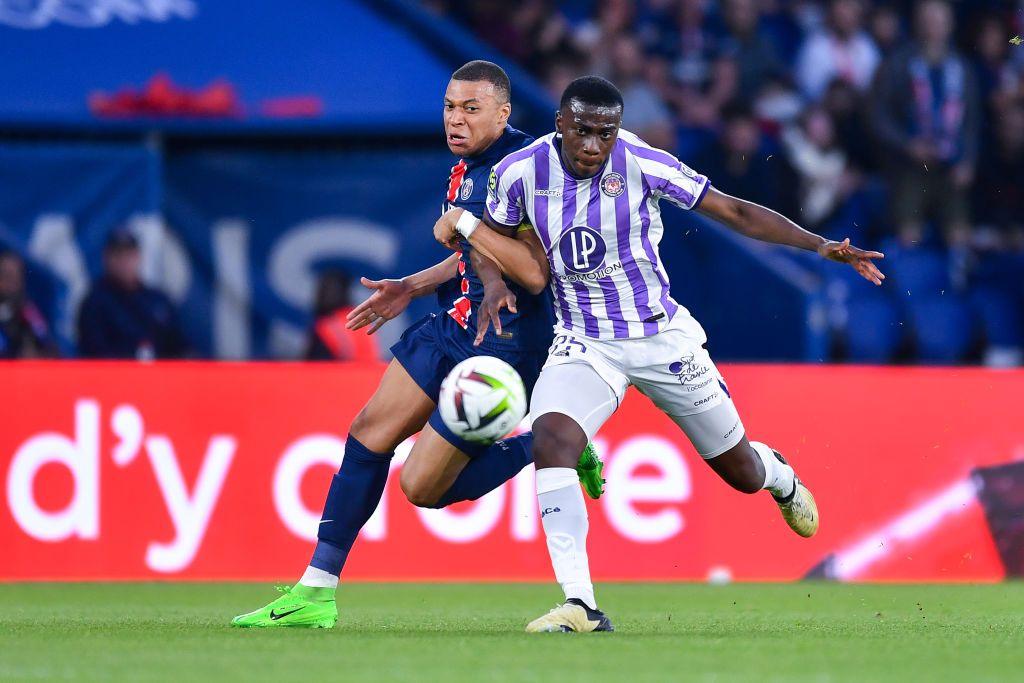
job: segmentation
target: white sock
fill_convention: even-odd
[[[586,508],[575,469],[569,468],[544,468],[536,471],[537,491],[542,523],[547,539],[547,545],[557,581],[563,589],[567,600],[573,598],[581,600],[593,609],[597,609],[586,550],[586,540],[589,526]]]
[[[764,466],[766,477],[763,487],[778,498],[785,498],[793,492],[795,484],[795,477],[794,470],[788,464],[784,464],[776,458],[772,449],[762,442],[750,441],[751,445],[760,458]]]
[[[312,566],[308,566],[299,581],[301,585],[308,587],[325,588],[337,589],[339,581],[339,577],[321,569]]]

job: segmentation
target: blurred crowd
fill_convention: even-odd
[[[117,226],[107,235],[103,248],[103,269],[79,305],[76,318],[75,348],[64,354],[46,317],[30,296],[24,259],[14,250],[0,249],[0,359],[25,359],[54,358],[66,355],[89,359],[130,359],[144,361],[195,357],[175,305],[166,293],[145,283],[142,276],[140,241],[128,227]],[[346,329],[347,315],[353,308],[351,275],[337,268],[330,268],[319,274],[312,304],[312,322],[307,332],[302,360],[371,361],[381,358],[376,338]]]
[[[724,0],[426,0],[427,9],[456,20],[537,76],[555,99],[571,79],[588,72],[604,75],[618,85],[625,97],[624,126],[709,176],[717,188],[775,208],[825,235],[884,250],[891,274],[887,295],[850,296],[850,283],[823,271],[836,338],[834,357],[861,360],[985,361],[997,365],[1021,363],[1024,256],[1024,49],[1016,35],[1024,32],[1024,3],[1002,1]]]
[[[571,78],[590,73],[604,74],[619,86],[625,97],[624,125],[652,144],[670,150],[725,191],[768,206],[829,237],[884,251],[885,287],[869,288],[842,269],[806,262],[821,273],[820,303],[832,343],[830,359],[875,362],[984,362],[995,366],[1024,363],[1024,46],[1024,0],[491,0],[422,0],[430,11],[459,23],[534,74],[556,100]],[[113,229],[104,248],[104,270],[78,308],[77,349],[63,351],[83,357],[147,359],[192,356],[172,300],[140,279],[139,243],[128,230]],[[61,350],[46,320],[26,294],[25,262],[13,251],[0,251],[0,358],[57,356]],[[324,272],[318,286],[304,357],[310,360],[375,357],[377,348],[343,328],[353,290],[347,274]]]

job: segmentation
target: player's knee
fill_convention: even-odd
[[[349,434],[369,450],[380,453],[387,453],[394,450],[395,445],[378,420],[374,419],[372,412],[365,405],[352,421],[349,430]]]
[[[533,425],[534,440],[533,445],[534,462],[538,468],[551,467],[575,467],[580,454],[587,443],[586,435],[576,422],[567,416],[555,413],[547,413],[536,420]]]
[[[752,447],[746,445],[743,457],[737,458],[734,467],[732,479],[729,483],[737,490],[746,494],[758,493],[762,489],[765,479],[764,469],[759,457]]]
[[[400,482],[401,488],[408,501],[415,506],[423,508],[432,508],[436,507],[440,496],[434,491],[430,485],[421,478],[415,476],[407,470],[403,469],[400,478]]]

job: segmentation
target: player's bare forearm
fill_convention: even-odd
[[[864,250],[851,245],[848,238],[841,242],[832,241],[802,228],[780,214],[760,205],[739,199],[709,188],[698,209],[702,213],[723,223],[743,235],[766,242],[790,246],[817,252],[822,258],[850,265],[864,278],[877,285],[881,285],[885,277],[873,262],[884,257],[881,252]]]
[[[497,226],[486,218],[483,222],[472,234],[469,240],[471,244],[496,262],[503,273],[535,295],[539,293],[548,285],[549,270],[546,256],[532,232],[522,232],[510,237],[498,232],[505,226]]]
[[[532,293],[540,293],[547,285],[549,272],[546,254],[532,230],[516,232],[514,237],[505,235],[501,231],[512,231],[510,227],[497,225],[487,216],[482,222],[460,208],[455,208],[443,215],[435,225],[434,233],[437,241],[453,249],[460,233],[477,250],[495,262],[504,274]]]
[[[470,260],[473,267],[485,288],[499,281],[504,282],[501,269],[497,263],[491,258],[475,247],[470,252]]]
[[[709,188],[707,193],[698,208],[699,212],[723,223],[737,232],[751,238],[766,242],[790,246],[816,252],[827,242],[825,238],[802,228],[784,216],[763,206],[727,195],[713,188]]]
[[[456,276],[459,259],[458,253],[453,253],[442,262],[401,279],[403,284],[408,287],[411,297],[415,298],[433,293],[440,285]]]

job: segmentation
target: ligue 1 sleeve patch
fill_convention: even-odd
[[[497,196],[497,177],[496,170],[492,168],[489,175],[488,182],[488,197],[491,201],[495,201]]]
[[[616,172],[612,172],[605,175],[601,181],[601,191],[607,196],[614,198],[622,195],[625,190],[626,185],[623,176]]]

